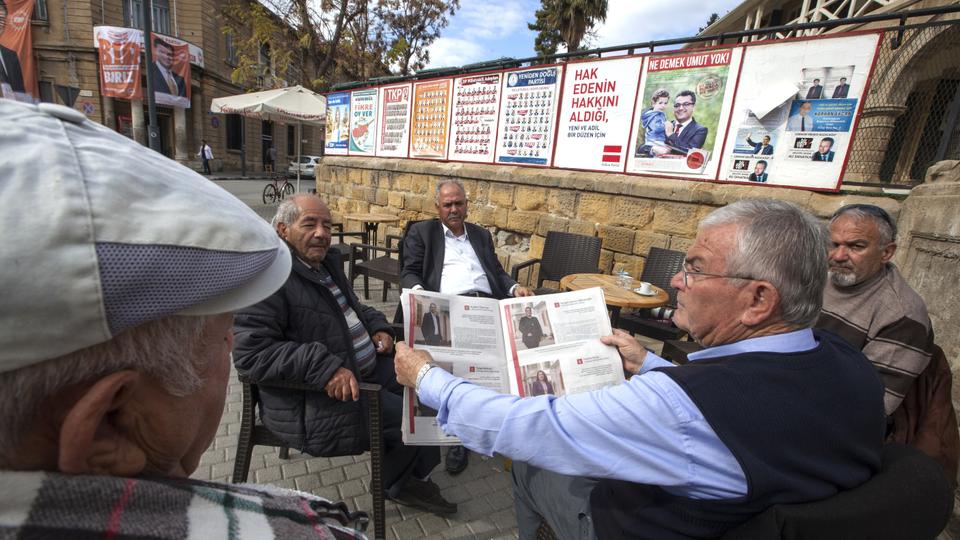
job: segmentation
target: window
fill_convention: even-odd
[[[292,156],[296,154],[295,141],[296,136],[295,131],[295,126],[291,125],[287,125],[287,155]]]
[[[228,114],[226,117],[226,125],[227,147],[228,150],[242,150],[242,134],[243,124],[240,115],[234,114]]]
[[[152,5],[153,7],[151,16],[152,20],[152,31],[159,33],[170,35],[170,13],[169,0],[153,0]],[[143,19],[142,15],[143,5],[143,0],[124,0],[124,21],[126,26],[136,28],[143,30]]]
[[[34,6],[32,20],[37,21],[43,21],[45,22],[49,20],[47,7],[46,0],[36,0]]]
[[[229,64],[234,65],[238,64],[237,54],[237,50],[234,41],[234,35],[228,32],[225,36],[225,61]]]

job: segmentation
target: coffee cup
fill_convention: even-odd
[[[641,282],[639,287],[636,289],[639,294],[648,295],[652,295],[654,292],[652,285],[648,282]]]

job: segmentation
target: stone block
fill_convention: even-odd
[[[328,486],[342,482],[345,480],[343,469],[336,466],[335,468],[329,469],[320,473],[320,481],[323,486]]]
[[[554,189],[549,192],[547,199],[547,206],[550,213],[565,217],[572,218],[576,216],[576,192],[572,191],[558,189]]]
[[[375,194],[373,202],[378,205],[385,206],[390,204],[389,199],[389,195],[393,194],[389,190],[380,188],[374,188],[374,192]]]
[[[490,186],[489,202],[493,205],[507,208],[511,208],[513,205],[515,189],[513,185],[495,183]]]
[[[694,238],[674,236],[670,238],[669,249],[686,253],[685,252],[694,244],[695,240]]]
[[[656,204],[652,201],[630,197],[618,197],[614,199],[613,210],[611,217],[611,223],[629,226],[635,228],[642,228],[648,225],[653,219]]]
[[[545,236],[536,235],[530,236],[530,245],[528,253],[530,258],[539,258],[542,256],[545,240]]]
[[[518,186],[515,191],[514,200],[515,206],[520,210],[531,211],[538,210],[542,211],[547,209],[547,190],[541,187],[525,186]]]
[[[567,230],[569,220],[565,218],[548,215],[541,215],[538,222],[536,233],[539,235],[544,236],[551,231],[566,232]]]
[[[616,253],[614,256],[614,265],[611,273],[617,273],[622,268],[626,270],[632,277],[638,279],[642,271],[644,263],[644,259],[638,256]]]
[[[645,231],[637,231],[634,238],[633,253],[636,255],[646,256],[649,252],[651,247],[667,248],[669,237],[663,234]]]
[[[358,186],[363,184],[363,170],[356,168],[352,168],[347,170],[347,183],[356,185]]]
[[[494,207],[483,205],[471,205],[468,210],[468,218],[470,222],[483,226],[490,226],[495,225],[496,215]]]
[[[634,244],[635,232],[631,229],[606,225],[600,225],[598,235],[602,240],[602,246],[607,249],[622,253],[632,253]]]
[[[404,194],[400,192],[394,191],[390,191],[388,194],[388,202],[389,206],[395,207],[399,209],[404,209]]]
[[[508,228],[509,212],[508,208],[502,207],[497,208],[493,208],[493,218],[494,216],[493,225],[499,228]],[[484,225],[491,225],[488,223]]]
[[[577,217],[585,221],[604,222],[608,223],[614,199],[615,198],[609,195],[594,193],[582,193],[579,200],[577,213]]]
[[[702,214],[700,206],[694,204],[667,202],[661,202],[656,203],[653,220],[653,228],[655,232],[688,236],[695,236],[698,224]],[[705,209],[709,207],[701,207]]]
[[[536,232],[538,222],[540,214],[536,212],[526,211],[515,211],[509,213],[507,224],[507,229],[526,234],[532,234]]]
[[[568,225],[567,232],[589,236],[594,236],[596,233],[598,224],[594,222],[590,222],[579,220],[569,220]]]
[[[613,252],[605,249],[601,249],[600,257],[598,266],[601,273],[610,273],[612,268],[613,262]]]
[[[307,474],[307,467],[305,461],[298,461],[281,465],[282,474],[284,478],[291,478]]]
[[[412,187],[414,192],[420,194],[428,196],[431,200],[435,199],[435,192],[436,178],[428,175],[418,175],[414,177],[414,183]]]
[[[394,181],[394,186],[396,190],[408,192],[414,192],[414,179],[413,175],[406,173],[402,173],[395,176]]]

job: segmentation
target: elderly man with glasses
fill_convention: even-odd
[[[882,387],[866,357],[840,338],[811,328],[820,311],[827,264],[825,229],[813,216],[788,202],[748,199],[714,211],[701,222],[695,244],[688,250],[684,267],[671,281],[679,296],[674,321],[705,347],[684,366],[674,366],[644,349],[635,339],[620,331],[602,341],[618,347],[626,370],[635,374],[624,384],[586,393],[556,397],[546,395],[523,399],[478,387],[432,366],[429,354],[399,345],[396,363],[398,381],[417,390],[422,402],[438,410],[437,422],[472,450],[488,455],[499,453],[512,458],[515,501],[521,539],[533,539],[542,517],[561,538],[647,538],[715,538],[773,504],[819,500],[862,483],[878,470],[884,429]]]

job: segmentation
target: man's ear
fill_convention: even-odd
[[[762,324],[770,320],[775,314],[780,307],[780,300],[779,293],[775,287],[769,282],[761,280],[752,281],[744,288],[744,292],[751,294],[750,304],[741,316],[741,321],[745,326],[752,327]]]
[[[67,411],[61,426],[58,448],[58,469],[62,472],[74,474],[93,474],[117,476],[133,476],[142,472],[146,463],[146,456],[142,449],[132,440],[127,430],[116,423],[123,409],[130,404],[136,386],[140,380],[140,376],[136,371],[126,370],[113,373],[100,379],[84,391],[78,400]]]
[[[288,228],[286,224],[280,221],[276,226],[276,230],[279,237],[286,240],[287,232]]]
[[[891,242],[884,247],[882,251],[882,257],[881,259],[884,264],[888,263],[891,260],[895,253],[897,248],[897,244],[895,242]]]

